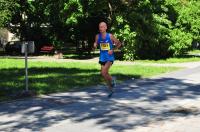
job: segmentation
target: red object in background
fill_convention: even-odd
[[[53,45],[45,45],[41,47],[40,52],[49,53],[50,53],[54,52],[54,48]]]

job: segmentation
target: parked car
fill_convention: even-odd
[[[20,41],[12,41],[8,42],[5,46],[5,50],[6,54],[13,55],[20,55],[21,53],[22,42]]]
[[[22,45],[22,41],[11,41],[7,43],[5,47],[5,50],[6,54],[13,55],[22,55],[21,51]],[[48,43],[46,45],[45,43],[39,44],[35,43],[35,53],[33,54],[38,54],[42,53],[49,54],[54,54],[55,50],[54,46],[53,45]]]
[[[51,44],[43,44],[45,45],[41,46],[40,51],[40,53],[53,54],[54,54],[55,50],[54,46]]]

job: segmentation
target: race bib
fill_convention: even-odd
[[[100,46],[101,50],[110,50],[110,44],[108,43],[100,43]]]

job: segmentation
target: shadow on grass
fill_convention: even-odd
[[[84,90],[84,92],[69,92],[69,93],[53,95],[48,98],[38,99],[32,99],[9,103],[1,104],[0,112],[0,116],[8,116],[17,113],[21,113],[18,118],[9,120],[5,119],[0,121],[0,131],[15,131],[23,128],[33,131],[40,131],[44,128],[49,127],[62,121],[71,119],[71,123],[68,122],[59,126],[63,128],[67,131],[75,131],[79,123],[87,123],[92,120],[95,126],[101,127],[102,131],[105,130],[110,129],[116,132],[122,132],[126,130],[133,130],[139,126],[145,126],[152,122],[168,121],[172,121],[178,117],[188,116],[192,114],[200,115],[199,111],[195,113],[183,113],[171,112],[176,102],[185,99],[197,99],[200,95],[200,84],[185,83],[184,80],[171,78],[162,78],[160,79],[155,79],[131,80],[127,81],[122,84],[117,86],[116,91],[112,99],[109,100],[104,96],[105,92],[102,88]],[[52,112],[56,112],[56,114],[48,114]],[[55,128],[59,132],[59,127]],[[9,125],[13,126],[8,127]]]
[[[49,68],[45,67],[43,68],[29,68],[29,89],[34,91],[38,94],[45,94],[59,92],[79,90],[86,87],[100,84],[104,84],[104,80],[102,78],[98,69],[90,69],[68,68]],[[8,69],[1,69],[0,79],[0,96],[1,100],[7,98],[14,97],[20,92],[25,89],[25,76],[24,78],[25,73],[23,68],[10,68]],[[133,77],[135,78],[139,78],[141,76],[137,75],[133,76],[120,74],[112,74],[117,77],[119,81],[129,79]]]

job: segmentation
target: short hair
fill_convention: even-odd
[[[103,21],[99,23],[99,25],[103,24],[106,25],[107,28],[107,26],[106,22],[103,22]]]

